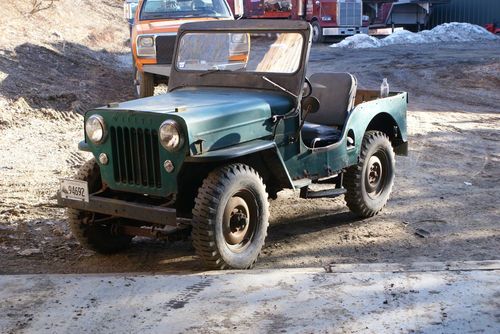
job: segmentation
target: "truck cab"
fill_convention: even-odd
[[[312,25],[303,21],[275,20],[216,21],[187,23],[180,27],[174,52],[168,92],[162,95],[109,105],[88,111],[84,117],[85,137],[78,148],[93,155],[74,178],[62,181],[58,197],[60,205],[68,207],[68,221],[73,233],[82,245],[104,253],[116,252],[129,246],[134,235],[167,239],[180,232],[190,232],[196,252],[209,269],[246,269],[254,265],[264,244],[269,223],[269,199],[276,198],[282,189],[294,189],[297,195],[306,199],[344,197],[350,210],[361,217],[370,217],[379,213],[388,201],[395,179],[395,154],[406,154],[408,142],[406,117],[407,92],[390,92],[381,97],[379,91],[358,89],[357,79],[350,73],[316,73],[306,78],[312,34]],[[319,190],[313,188],[319,183],[327,187]]]
[[[323,42],[326,37],[344,37],[361,33],[368,33],[368,20],[363,15],[363,0],[255,0],[227,0],[232,8],[243,8],[242,17],[248,19],[283,19],[304,20],[310,22],[313,28],[313,42]]]
[[[363,25],[363,1],[359,0],[305,0],[305,19],[310,22],[313,28],[313,42],[323,42],[325,38],[330,36],[335,37],[344,37],[362,33],[368,33],[368,26]]]
[[[125,14],[131,25],[131,44],[134,68],[134,83],[138,97],[146,97],[154,95],[155,87],[160,84],[168,84],[172,59],[178,28],[183,24],[189,22],[213,20],[233,20],[233,13],[225,0],[142,0],[136,1],[128,0],[125,4]]]

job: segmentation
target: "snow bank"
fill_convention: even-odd
[[[360,34],[349,37],[338,43],[332,44],[331,47],[348,48],[358,49],[367,48],[376,48],[390,45],[405,44],[420,44],[442,42],[463,42],[487,40],[496,40],[499,38],[492,34],[482,27],[476,25],[465,23],[447,23],[437,26],[431,30],[426,30],[418,33],[414,33],[404,30],[398,30],[384,39],[380,39],[364,34]]]
[[[380,40],[374,37],[370,36],[366,34],[359,34],[348,37],[338,43],[332,44],[331,47],[350,48],[352,49],[357,48],[375,48],[380,47]]]

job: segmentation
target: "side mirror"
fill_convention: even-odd
[[[243,0],[234,0],[234,13],[233,13],[235,18],[238,19],[244,16],[244,5]]]
[[[138,0],[126,0],[124,4],[124,19],[127,20],[133,20],[135,16],[135,14],[138,4]]]
[[[308,114],[315,113],[319,110],[320,106],[320,102],[319,101],[316,97],[312,96],[309,96],[302,99],[301,104],[302,116],[304,120],[306,118]]]

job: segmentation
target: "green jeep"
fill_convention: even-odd
[[[269,216],[269,198],[276,198],[278,191],[295,188],[302,198],[334,197],[344,194],[349,209],[361,217],[375,216],[387,203],[394,181],[395,153],[405,155],[407,151],[407,92],[393,92],[381,99],[378,91],[358,89],[355,77],[347,73],[320,73],[305,77],[311,44],[311,27],[307,22],[291,21],[242,20],[192,23],[183,25],[179,31],[167,94],[107,106],[88,111],[85,116],[85,138],[78,149],[92,153],[95,158],[87,162],[73,180],[62,180],[58,198],[59,204],[69,208],[69,223],[74,234],[81,244],[102,253],[112,253],[129,246],[134,236],[169,238],[189,231],[197,254],[210,269],[250,268],[256,261],[266,239]],[[323,190],[311,190],[312,183],[324,183]]]

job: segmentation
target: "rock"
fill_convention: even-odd
[[[18,252],[19,255],[24,256],[29,256],[34,254],[38,254],[42,252],[40,251],[42,250],[35,248],[31,249],[28,249]]]

